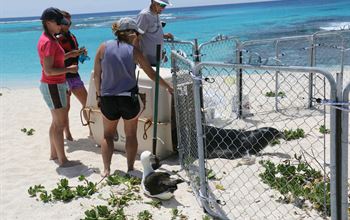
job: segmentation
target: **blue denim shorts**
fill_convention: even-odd
[[[56,84],[49,84],[41,82],[40,86],[40,90],[46,103],[50,110],[54,109],[65,108],[67,105],[67,85],[66,83]]]

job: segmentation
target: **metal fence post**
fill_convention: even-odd
[[[312,101],[313,93],[313,77],[314,73],[309,73],[309,78],[308,101],[308,108],[312,108],[313,104],[313,99]],[[314,39],[315,35],[312,35],[311,42],[310,60],[310,66],[313,67],[315,66],[315,60],[316,54],[315,41]]]
[[[348,215],[348,163],[349,165],[348,157],[349,139],[348,141],[349,129],[349,112],[345,111],[343,111],[342,120],[342,153],[341,151],[342,159],[342,167],[341,192],[342,197],[341,198],[341,202],[342,206],[341,211],[342,220],[347,220],[349,216]],[[350,88],[350,82],[345,88],[343,92],[343,102],[349,102]],[[349,107],[346,108],[349,109]]]
[[[236,101],[238,102],[233,104],[237,104],[238,107],[237,118],[241,118],[243,117],[242,110],[243,89],[241,88],[243,87],[242,70],[240,67],[239,69],[235,71],[237,72],[236,74],[237,82],[236,80],[237,95],[238,99],[234,101]],[[237,64],[242,64],[243,61],[242,44],[239,42],[237,46],[237,50],[236,61]]]
[[[201,84],[199,70],[198,65],[195,65],[192,71],[193,71],[194,76],[200,78],[198,79],[193,79],[193,88],[194,98],[195,112],[196,134],[197,139],[199,167],[200,181],[200,198],[203,204],[206,204],[207,202],[205,198],[207,198],[206,179],[205,169],[204,152],[204,144],[203,137],[204,139],[202,124],[202,116],[201,105],[202,105],[200,97]]]
[[[341,192],[342,182],[341,184],[342,174],[341,170],[342,166],[341,164],[342,162],[342,157],[341,153],[342,147],[342,139],[341,141],[342,130],[341,111],[333,107],[331,110],[331,137],[330,141],[331,143],[330,164],[331,182],[330,180],[331,206],[331,220],[341,220]],[[333,102],[337,102],[343,98],[338,96],[338,92],[336,89],[335,96],[330,99],[335,101]]]
[[[279,75],[280,71],[276,71],[275,74],[275,79],[276,77],[275,82],[275,110],[279,112],[278,105],[279,100],[278,99],[279,95],[278,97],[279,89]],[[279,60],[279,41],[277,40],[275,45],[276,49],[276,60],[277,58],[276,63],[277,63],[278,58]],[[280,62],[279,64],[281,64]]]

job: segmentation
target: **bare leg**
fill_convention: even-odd
[[[102,160],[103,158],[104,167],[104,171],[101,176],[109,176],[110,174],[110,166],[113,153],[114,149],[114,143],[113,139],[115,134],[116,128],[118,124],[118,120],[112,121],[108,120],[107,118],[103,117],[104,134],[104,138],[101,144]]]
[[[125,147],[126,151],[127,161],[128,171],[134,170],[134,164],[137,152],[138,146],[137,136],[137,132],[138,118],[133,118],[135,119],[128,120],[124,120],[124,128],[126,139]]]
[[[68,162],[68,160],[65,154],[64,148],[64,144],[63,131],[66,126],[67,120],[67,112],[66,108],[61,108],[59,109],[55,109],[51,110],[52,118],[52,124],[50,128],[50,139],[52,143],[51,144],[51,156],[55,156],[55,152],[58,159],[59,164],[62,165],[67,162]],[[54,150],[53,148],[52,146],[54,146]]]
[[[64,132],[67,140],[72,141],[73,141],[73,138],[70,131],[69,124],[69,116],[70,104],[70,100],[71,92],[67,92],[67,104],[66,111],[67,117],[66,115],[67,121],[65,129],[64,127]]]
[[[76,97],[82,105],[82,109],[83,108],[86,106],[87,96],[87,91],[85,87],[79,87],[81,88],[73,89],[72,92]],[[84,110],[83,114],[86,121],[88,121],[87,113]],[[92,136],[92,133],[90,127],[89,128],[89,136]]]
[[[53,121],[50,126],[49,132],[50,142],[50,160],[54,160],[58,159],[56,149],[54,143],[54,128]]]

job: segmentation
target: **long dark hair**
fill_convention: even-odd
[[[62,14],[64,17],[64,18],[71,19],[71,14],[69,12],[62,10],[60,10]]]

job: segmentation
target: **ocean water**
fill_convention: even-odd
[[[161,16],[166,23],[165,32],[170,32],[174,34],[177,40],[190,40],[197,39],[201,42],[206,42],[219,34],[236,36],[243,40],[260,39],[308,34],[323,30],[330,30],[344,28],[350,28],[350,0],[283,0],[267,2],[210,6],[182,8],[167,8]],[[41,22],[37,16],[28,18],[22,18],[0,19],[0,87],[14,88],[19,87],[38,87],[41,75],[41,69],[36,48],[38,39],[42,32]],[[86,14],[73,15],[73,21],[72,32],[77,36],[80,46],[84,46],[88,49],[91,60],[81,64],[79,71],[85,83],[87,83],[93,66],[93,58],[98,47],[101,42],[114,38],[110,28],[114,21],[124,16],[135,17],[139,11]]]

